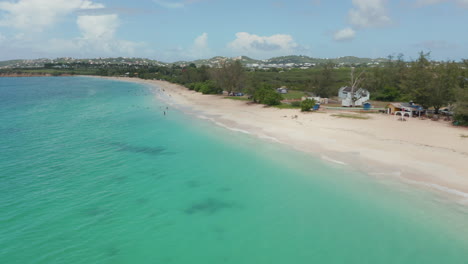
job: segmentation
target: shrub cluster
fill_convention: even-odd
[[[311,99],[307,99],[303,101],[302,101],[300,105],[301,109],[302,112],[306,111],[310,111],[315,104],[315,100]]]
[[[262,87],[261,87],[254,92],[253,98],[254,102],[263,104],[271,106],[280,104],[282,99],[283,99],[282,95],[278,93],[274,90],[270,88]]]
[[[194,91],[200,92],[204,94],[218,94],[222,92],[222,89],[218,86],[217,86],[215,82],[210,80],[206,80],[208,81],[201,82],[189,83],[187,88],[191,90],[196,90]]]

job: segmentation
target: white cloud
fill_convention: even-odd
[[[204,58],[210,55],[211,54],[211,50],[209,49],[208,42],[208,35],[206,32],[201,35],[196,38],[195,38],[193,46],[190,51],[189,57],[200,59],[198,58]]]
[[[115,33],[119,25],[118,14],[111,14],[109,15],[102,15],[94,16],[90,15],[78,16],[77,20],[77,24],[84,39],[93,40],[108,40],[114,38]]]
[[[203,33],[203,34],[197,37],[194,42],[194,47],[198,49],[204,49],[208,47],[208,35],[207,33]]]
[[[0,11],[3,11],[3,15],[0,19],[0,26],[4,26],[11,27],[25,31],[35,31],[39,32],[48,27],[56,23],[59,18],[67,15],[77,10],[102,8],[105,6],[88,0],[20,0],[17,2],[8,2],[4,1],[0,2]]]
[[[77,21],[77,25],[80,31],[81,35],[80,37],[70,40],[56,39],[50,40],[47,49],[52,49],[61,52],[74,52],[79,51],[82,55],[87,56],[94,55],[98,56],[124,54],[129,55],[133,55],[138,47],[143,47],[144,43],[138,43],[117,39],[115,35],[120,23],[117,14],[110,14],[108,15],[88,15],[78,16]]]
[[[348,18],[350,24],[358,28],[365,28],[380,27],[385,26],[391,24],[391,20],[388,14],[386,6],[387,0],[352,0],[354,7],[349,11]]]
[[[292,36],[284,34],[278,34],[270,36],[259,36],[254,34],[250,34],[246,32],[237,32],[236,35],[236,39],[228,44],[228,48],[229,48],[236,52],[240,53],[239,55],[257,56],[288,55],[294,53],[295,48],[298,48],[298,44],[293,40]]]
[[[208,38],[208,34],[205,32],[195,38],[193,42],[190,46],[173,46],[165,51],[163,55],[162,53],[160,59],[165,60],[190,60],[206,58],[210,57],[212,55],[212,51],[209,47]]]
[[[356,34],[355,30],[351,29],[353,28],[347,27],[349,28],[346,28],[336,31],[333,37],[335,41],[346,41],[354,39],[354,38]]]
[[[0,26],[10,27],[16,30],[8,39],[8,46],[3,44],[3,48],[28,50],[28,53],[45,54],[48,56],[82,56],[129,55],[133,55],[138,50],[145,48],[145,44],[117,39],[116,33],[120,25],[118,14],[112,13],[91,12],[94,10],[105,10],[105,5],[88,0],[20,0],[16,2],[10,2],[0,1]],[[70,39],[46,38],[50,31],[45,34],[30,34],[33,33],[39,33],[59,22],[61,17],[72,16],[76,16],[76,25],[80,33],[79,36]]]

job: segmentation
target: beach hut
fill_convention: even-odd
[[[397,112],[410,112],[412,116],[421,116],[421,114],[425,113],[425,109],[422,107],[413,103],[414,102],[411,102],[407,103],[391,103],[386,106],[387,112],[389,114],[394,114]]]
[[[395,102],[396,103],[391,103],[386,106],[387,112],[389,114],[394,114],[398,111],[402,111],[403,107],[401,103]]]

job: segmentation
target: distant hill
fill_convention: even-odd
[[[359,64],[368,63],[381,62],[386,61],[386,59],[380,58],[376,59],[366,58],[362,58],[351,56],[327,59],[321,58],[314,58],[306,56],[296,55],[288,56],[275,57],[264,61],[264,62],[280,64],[291,63],[300,64],[309,63],[313,63],[318,64],[325,63],[329,61],[338,64],[342,63],[343,64]]]
[[[11,65],[17,64],[23,61],[21,60],[8,60],[6,61],[0,61],[0,67],[3,67]]]
[[[375,64],[385,61],[388,59],[380,58],[375,59],[367,58],[362,58],[351,56],[327,59],[323,58],[316,58],[300,55],[292,55],[288,56],[275,57],[264,60],[258,60],[246,56],[230,57],[217,56],[212,58],[189,61],[180,61],[172,63],[166,63],[145,58],[128,58],[124,57],[110,58],[101,58],[79,59],[63,57],[65,58],[48,59],[16,60],[0,61],[0,68],[25,68],[42,67],[46,64],[50,63],[61,64],[86,63],[108,65],[119,65],[123,64],[128,65],[159,65],[157,66],[178,65],[185,66],[193,63],[198,66],[205,65],[212,67],[218,67],[225,62],[231,62],[235,60],[240,60],[243,65],[254,67],[259,65],[269,67],[281,67],[287,64],[297,66],[303,66],[318,65],[330,61],[335,64],[342,65]]]
[[[0,68],[27,68],[44,67],[44,65],[49,63],[60,64],[86,63],[101,65],[108,65],[112,64],[117,65],[121,64],[134,65],[157,65],[164,66],[168,64],[161,62],[145,58],[127,58],[123,57],[111,58],[99,58],[81,59],[77,59],[73,58],[63,57],[64,58],[49,59],[43,58],[39,59],[25,60],[16,60],[0,61]]]
[[[294,64],[298,65],[309,64],[313,64],[317,65],[325,63],[329,61],[336,64],[346,65],[369,64],[378,63],[382,62],[387,61],[387,59],[381,58],[374,59],[368,58],[362,58],[351,56],[336,58],[327,59],[323,58],[314,58],[306,56],[300,55],[291,55],[289,56],[274,57],[269,59],[261,60],[254,59],[246,56],[234,57],[231,58],[227,57],[218,56],[208,59],[204,59],[192,61],[182,61],[176,62],[173,64],[182,65],[188,65],[192,63],[198,66],[202,65],[217,66],[224,62],[228,62],[236,60],[240,60],[242,64],[247,65],[251,65],[255,64],[262,65],[275,65]]]

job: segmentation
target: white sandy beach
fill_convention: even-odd
[[[264,139],[277,141],[341,166],[351,166],[376,177],[393,177],[421,187],[445,192],[468,202],[468,138],[460,136],[468,134],[468,128],[452,127],[449,122],[424,120],[412,117],[406,122],[398,122],[395,116],[383,114],[367,114],[372,118],[364,120],[333,117],[337,112],[303,113],[295,109],[280,109],[254,104],[248,104],[244,101],[230,100],[218,95],[202,95],[178,85],[162,81],[151,81],[133,78],[111,78],[111,79],[149,84],[164,90],[174,105],[184,106],[185,111],[201,113],[219,124],[234,129],[245,131]]]

